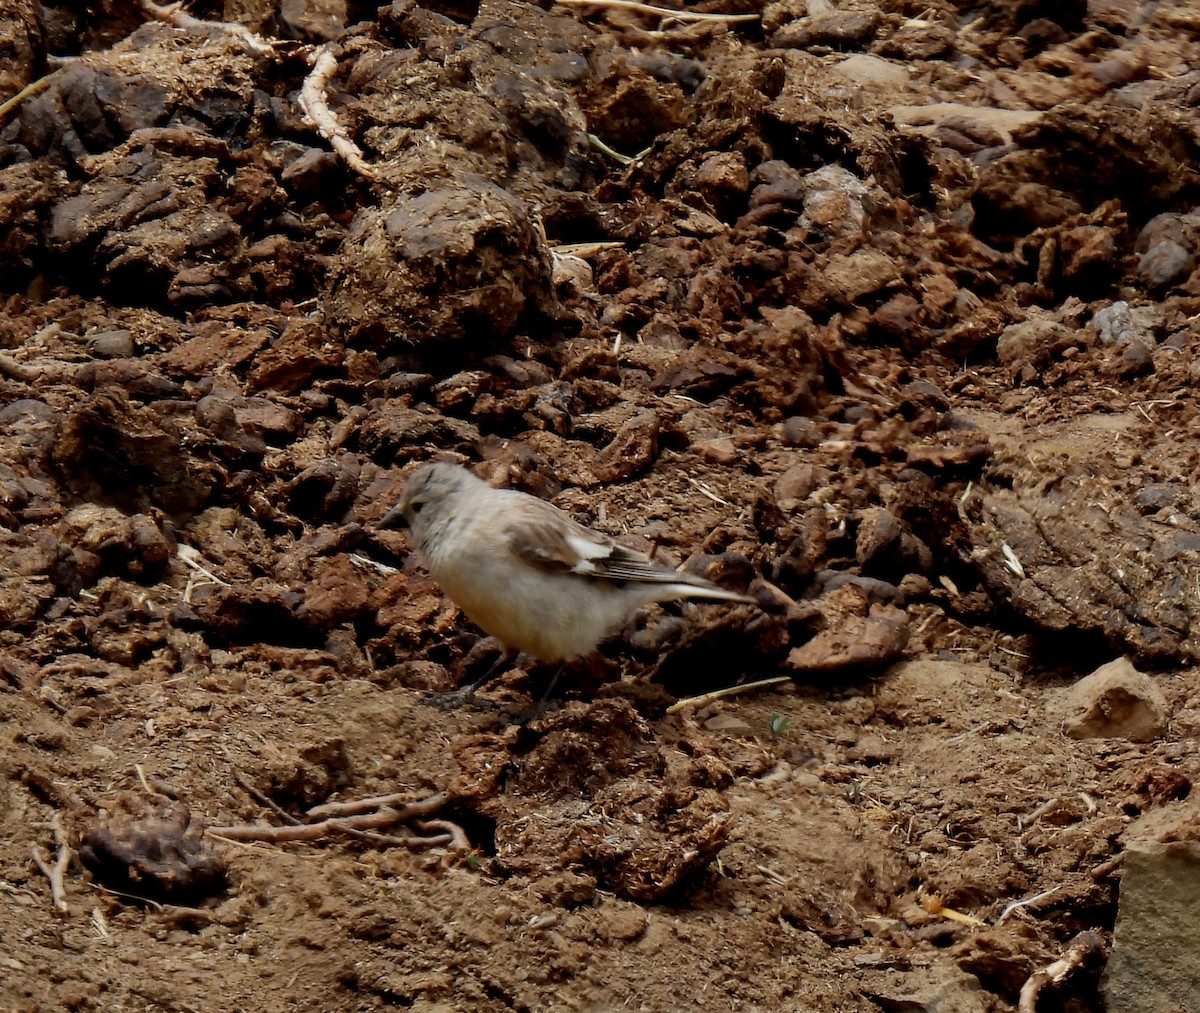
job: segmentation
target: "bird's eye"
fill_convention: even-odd
[[[423,501],[415,501],[410,504],[410,510],[414,515],[419,514],[423,506],[425,505]]]

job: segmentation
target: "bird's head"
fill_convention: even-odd
[[[422,528],[422,517],[434,513],[440,513],[442,505],[456,496],[472,481],[478,481],[465,469],[447,462],[431,462],[419,468],[409,477],[399,502],[380,519],[377,526],[381,528],[408,526],[419,535]]]

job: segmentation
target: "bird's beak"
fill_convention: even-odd
[[[392,528],[405,526],[407,523],[407,513],[409,505],[408,500],[402,499],[377,522],[376,528]]]

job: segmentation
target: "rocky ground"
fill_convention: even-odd
[[[1200,357],[1200,120],[1200,6],[1119,0],[1042,4],[710,0],[698,21],[618,6],[400,0],[379,9],[342,0],[199,2],[185,12],[106,0],[93,5],[2,2],[0,185],[0,996],[8,1010],[803,1010],[807,1011],[1200,1010],[1192,947],[1200,812],[1191,796],[1200,726]],[[434,455],[469,464],[488,479],[549,498],[584,522],[753,595],[759,604],[652,609],[566,676],[554,706],[523,722],[550,673],[514,668],[472,705],[446,710],[436,698],[486,669],[497,651],[440,593],[397,532],[375,530],[413,465]],[[328,804],[399,793],[374,824]],[[672,703],[771,676],[782,682],[718,699]]]

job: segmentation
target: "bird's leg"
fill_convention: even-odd
[[[566,666],[566,662],[561,662],[555,672],[542,695],[539,701],[538,707],[543,709],[549,700]]]
[[[541,716],[547,710],[551,695],[567,664],[566,662],[562,662],[555,671],[545,690],[533,708],[517,716],[514,720],[517,725],[524,725]]]
[[[476,694],[505,670],[519,656],[519,652],[515,650],[504,650],[488,668],[482,677],[448,694],[438,694],[434,696],[433,700],[439,707],[451,708],[472,701]]]

